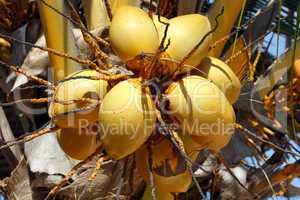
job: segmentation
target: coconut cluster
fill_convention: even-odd
[[[235,112],[232,105],[239,97],[241,85],[239,80],[230,67],[221,60],[213,57],[208,57],[209,48],[213,41],[211,35],[207,34],[213,29],[207,17],[199,14],[191,14],[168,19],[154,15],[150,17],[146,12],[136,7],[122,6],[114,12],[109,32],[110,43],[113,51],[135,75],[126,80],[112,83],[101,78],[101,73],[91,70],[85,70],[72,74],[59,84],[54,95],[54,100],[49,107],[49,115],[61,130],[58,134],[58,140],[63,150],[70,156],[76,159],[84,159],[91,154],[101,145],[111,159],[119,160],[135,152],[137,167],[146,182],[149,182],[150,170],[157,190],[171,193],[186,192],[192,180],[186,159],[182,154],[182,150],[193,162],[197,157],[199,151],[206,148],[217,153],[229,142],[234,131],[235,118]],[[184,149],[179,149],[165,136],[172,133],[176,133],[183,145]],[[98,127],[96,134],[91,133],[92,129],[82,129],[82,121],[87,121],[87,128],[97,123]],[[69,102],[64,105],[60,102]]]

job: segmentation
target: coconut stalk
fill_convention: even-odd
[[[109,24],[109,18],[106,10],[105,5],[103,2],[103,0],[82,0],[83,5],[86,19],[87,21],[87,25],[89,30],[92,30],[98,27],[108,26]]]
[[[87,20],[88,30],[92,30],[96,28],[108,26],[110,25],[110,21],[106,6],[105,5],[104,0],[82,0],[83,5],[85,14]],[[120,7],[125,5],[138,6],[139,6],[139,0],[108,0],[112,14]]]
[[[58,0],[45,0],[41,1],[38,1],[39,10],[42,24],[44,31],[46,39],[47,47],[54,49],[60,52],[66,53],[73,56],[77,56],[77,49],[75,45],[75,40],[72,31],[72,24],[63,16],[53,10],[49,6],[53,7],[62,13],[67,13],[67,7],[64,1]],[[49,54],[51,66],[53,70],[53,76],[54,80],[60,80],[81,68],[79,64],[69,59],[57,55]]]
[[[245,0],[235,0],[234,2],[231,0],[216,0],[215,2],[210,9],[208,13],[208,16],[213,28],[216,25],[215,18],[221,11],[224,6],[224,11],[223,15],[219,18],[219,25],[215,32],[212,35],[213,39],[213,43],[223,38],[229,34],[234,26],[236,21],[238,18],[241,10],[243,6]],[[219,57],[222,52],[222,51],[227,40],[224,40],[223,42],[219,44],[209,52],[209,56]]]

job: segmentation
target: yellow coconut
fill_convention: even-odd
[[[111,89],[105,97],[100,107],[99,116],[99,120],[101,131],[103,135],[103,140],[104,148],[113,159],[120,159],[134,152],[146,141],[153,131],[156,121],[155,106],[148,88],[142,86],[142,83],[140,79],[128,79],[130,80],[123,81],[119,83]]]
[[[85,159],[89,156],[96,151],[96,150],[100,145],[101,144],[99,134],[98,136],[96,131],[92,131],[86,127],[87,128],[77,129],[62,129],[58,131],[57,135],[58,141],[63,151],[69,156],[74,159],[80,160],[84,160]]]
[[[300,78],[300,59],[297,59],[295,62],[294,66],[295,76],[298,78]]]
[[[206,57],[201,63],[199,69],[204,71],[207,74],[201,74],[206,78],[210,80],[221,89],[231,104],[235,103],[235,102],[238,98],[240,94],[241,88],[241,84],[238,78],[228,65],[221,60],[213,57]]]
[[[199,14],[189,14],[191,15],[186,15],[173,18],[168,21],[170,25],[169,28],[167,38],[165,44],[165,46],[170,38],[170,45],[166,51],[170,57],[178,61],[182,61],[184,57],[188,55],[189,53],[202,39],[211,29],[210,23],[207,17]],[[211,40],[211,36],[209,35],[189,59],[186,60],[185,65],[180,71],[188,71],[200,64],[203,58],[207,56]],[[165,26],[161,25],[162,26],[157,27],[161,41],[164,34]]]
[[[85,14],[87,20],[88,30],[92,30],[96,28],[101,28],[109,25],[110,23],[105,4],[103,0],[82,0],[82,3],[84,8]],[[109,0],[108,2],[110,5],[111,10],[112,14],[114,14],[118,8],[122,7],[123,6],[139,6],[139,0]]]
[[[161,190],[167,192],[186,192],[188,189],[192,181],[192,177],[187,168],[184,158],[180,154],[173,146],[169,140],[164,138],[159,140],[150,146],[152,154],[152,170],[154,185]],[[140,173],[143,177],[145,181],[149,183],[149,177],[150,175],[148,171],[149,167],[149,153],[148,148],[145,144],[143,147],[139,149],[136,153],[136,159],[137,167]]]
[[[115,13],[111,25],[109,33],[109,37],[111,42],[112,47],[115,52],[123,61],[127,61],[133,59],[138,55],[142,53],[155,53],[158,48],[159,44],[159,40],[157,31],[151,19],[146,12],[141,9],[136,7],[126,6],[121,6]]]
[[[192,135],[193,136],[215,136],[216,140],[224,140],[221,136],[225,136],[230,138],[234,131],[235,114],[231,105],[223,93],[217,86],[210,81],[199,76],[188,76],[177,82],[170,85],[166,92],[170,103],[169,105],[170,115],[177,119],[179,122],[183,133]],[[220,144],[223,141],[213,141]]]
[[[224,123],[223,127],[220,126],[220,129],[224,129],[218,132],[210,134],[208,132],[207,134],[191,135],[191,138],[203,148],[206,148],[211,150],[215,152],[218,152],[223,148],[229,143],[234,132],[235,113],[232,107],[231,106],[227,106],[225,111],[227,114],[225,115],[228,115],[227,124]]]
[[[79,128],[82,126],[86,126],[86,124],[96,122],[98,119],[99,101],[102,100],[108,89],[108,85],[107,81],[103,80],[92,80],[87,77],[100,77],[100,75],[97,71],[91,70],[82,70],[77,72],[76,72],[67,77],[68,80],[60,83],[57,87],[54,94],[53,99],[49,107],[49,115],[59,127],[64,128]],[[88,101],[76,101],[83,98],[91,99]]]

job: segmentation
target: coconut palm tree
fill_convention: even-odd
[[[234,0],[176,0],[64,0],[10,1],[0,0],[0,74],[0,100],[0,140],[1,164],[0,175],[0,196],[10,199],[87,199],[264,199],[282,197],[300,197],[300,185],[297,178],[300,174],[299,159],[300,155],[299,130],[300,124],[299,101],[299,73],[300,45],[299,41],[300,7],[300,0]],[[103,150],[104,145],[85,142],[85,137],[70,135],[80,130],[75,128],[56,126],[56,121],[51,110],[60,100],[57,91],[61,84],[74,82],[72,88],[62,94],[81,91],[73,75],[82,69],[91,69],[112,86],[133,76],[141,76],[156,83],[163,84],[167,78],[173,83],[182,78],[180,74],[167,74],[163,71],[150,70],[138,71],[136,66],[171,66],[165,63],[172,59],[173,66],[184,66],[189,60],[189,54],[181,60],[176,60],[170,50],[175,40],[167,40],[173,29],[164,28],[161,35],[163,39],[157,51],[139,55],[131,60],[126,60],[109,32],[113,26],[112,21],[118,9],[126,5],[142,8],[152,19],[158,31],[160,26],[168,26],[168,20],[178,16],[196,13],[207,16],[211,29],[204,37],[210,38],[211,42],[203,57],[209,56],[219,60],[231,70],[241,84],[241,91],[239,97],[233,106],[236,117],[233,133],[226,145],[216,151],[203,144],[197,151],[195,158],[187,153],[194,143],[185,139],[168,125],[168,117],[162,112],[157,118],[157,130],[135,152],[120,159],[115,159],[108,148]],[[163,179],[157,182],[156,174],[162,174],[170,178],[180,176],[184,173],[171,169],[174,165],[179,169],[184,168],[187,175],[167,183],[165,188],[160,187]],[[74,160],[64,147],[69,144],[72,151],[83,154],[83,149],[94,148],[83,160]],[[95,92],[89,90],[87,95],[82,97],[81,101],[74,99],[76,106],[89,105],[88,101],[95,100]],[[129,38],[123,38],[127,31],[126,27],[115,34],[124,39],[120,42],[125,45]],[[145,178],[139,166],[146,155],[148,156],[144,163],[148,163]],[[203,40],[190,51],[191,55],[204,46]],[[203,62],[198,66],[193,66],[192,75],[202,70]],[[85,83],[97,81],[97,76],[88,76]],[[62,145],[61,140],[63,131],[70,133]],[[169,141],[170,146],[157,145],[156,141]],[[140,39],[143,31],[129,31],[130,32]],[[163,158],[170,151],[179,158]],[[184,48],[192,37],[192,33],[186,43],[181,43],[176,49]],[[175,188],[181,188],[188,183],[185,191],[174,192]],[[168,168],[156,168],[163,162],[167,163]],[[125,54],[130,54],[134,39]],[[154,92],[159,102],[164,98]],[[120,30],[129,19],[117,26]],[[63,114],[68,116],[72,114],[72,110]],[[123,98],[122,90],[117,96]],[[162,111],[159,103],[157,110]],[[49,114],[47,104],[50,103]],[[2,98],[6,94],[8,99]],[[167,175],[161,171],[168,171]]]

